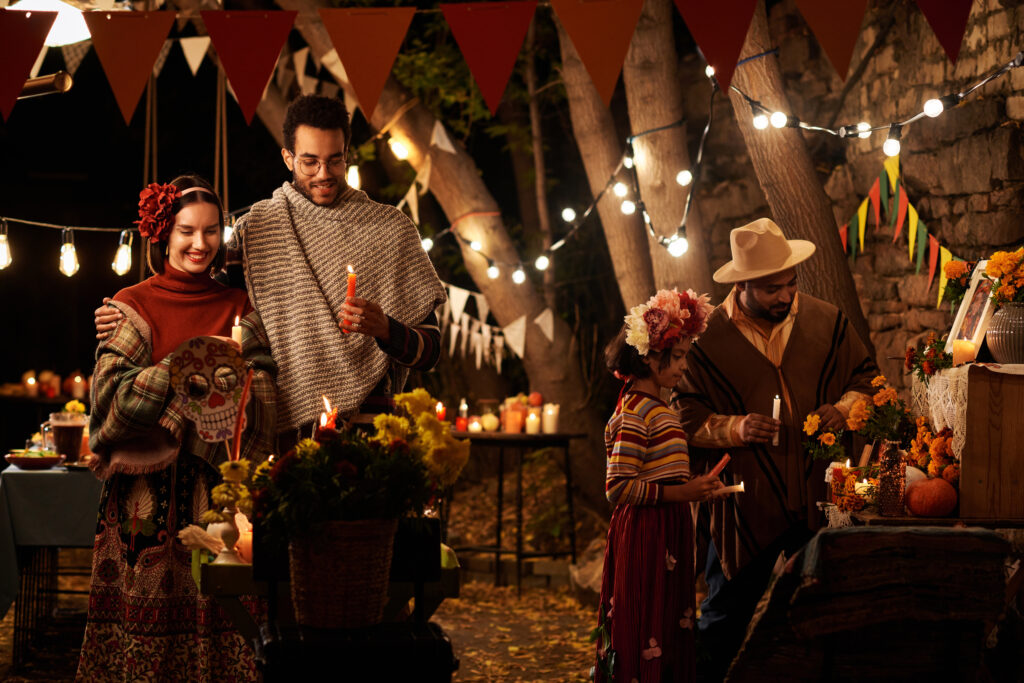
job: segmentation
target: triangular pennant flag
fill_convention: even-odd
[[[173,43],[171,40],[165,40],[158,55],[153,67],[153,74],[155,78],[158,78],[168,56]]]
[[[315,51],[310,51],[310,59],[312,60],[315,70],[318,72],[322,69],[322,58],[318,57]]]
[[[880,223],[881,219],[880,214],[880,179],[876,178],[868,194],[874,214],[876,227],[876,232],[880,227]]]
[[[308,46],[292,52],[292,58],[296,81],[300,91],[304,95],[312,94],[315,87],[315,82],[310,76],[305,73],[310,51]]]
[[[429,154],[423,157],[423,161],[420,168],[417,173],[414,182],[420,185],[419,193],[421,196],[426,194],[428,190],[432,165],[431,158]]]
[[[449,153],[454,154],[456,150],[452,144],[443,125],[439,119],[435,121],[432,131],[430,145]]]
[[[643,0],[593,0],[586,2],[579,0],[551,0],[551,5],[586,68],[601,99],[605,105],[609,104],[638,20],[643,6]],[[510,346],[514,343],[509,339]]]
[[[484,360],[490,362],[492,355],[492,328],[490,325],[484,324],[481,329]]]
[[[460,356],[465,357],[467,350],[467,345],[470,337],[470,333],[472,328],[471,319],[469,315],[463,312],[460,322],[460,326],[463,330],[463,334],[460,346]]]
[[[415,224],[419,225],[418,202],[418,195],[416,186],[414,182],[409,188],[403,200],[408,204],[411,218]]]
[[[333,48],[321,57],[321,61],[323,65],[331,74],[334,79],[341,87],[341,91],[343,95],[346,108],[350,112],[350,117],[358,106],[357,101],[352,93],[353,91],[347,72],[341,62],[336,49]]]
[[[126,124],[130,124],[141,95],[148,82],[154,64],[166,40],[175,17],[173,12],[154,11],[150,12],[87,12],[82,13],[92,37],[93,46],[102,65]]]
[[[475,329],[472,333],[471,347],[474,353],[475,359],[475,366],[477,370],[481,369],[483,357],[482,333]]]
[[[526,315],[522,315],[503,329],[503,335],[510,349],[520,358],[524,358],[526,333]]]
[[[951,62],[955,64],[957,60],[974,0],[917,0],[917,3]]]
[[[474,293],[473,296],[477,306],[477,310],[481,321],[486,323],[489,313],[489,304],[484,293]]]
[[[916,252],[915,261],[915,273],[920,274],[921,269],[924,259],[925,252],[927,244],[927,228],[924,222],[919,220],[917,227]]]
[[[862,253],[864,250],[864,238],[866,230],[868,202],[868,198],[865,198],[860,205],[857,212],[858,232],[859,248]]]
[[[435,313],[442,334],[443,334],[449,321],[450,303],[446,295],[445,300]]]
[[[868,0],[844,0],[844,2],[822,2],[818,0],[796,0],[796,5],[842,80],[846,80],[849,65],[861,28]]]
[[[74,76],[85,55],[91,47],[91,41],[80,41],[80,42],[62,46],[61,50],[66,69],[70,75]]]
[[[549,308],[544,308],[546,309],[534,319],[534,323],[540,328],[542,332],[549,342],[553,342],[554,333],[553,328],[553,311]]]
[[[450,357],[454,358],[455,350],[460,330],[460,325],[456,322],[452,322],[450,329],[449,356]]]
[[[951,252],[943,246],[940,246],[939,281],[938,295],[936,308],[942,307],[941,306],[948,279],[945,272],[946,265],[952,258]]]
[[[192,75],[195,76],[207,53],[211,41],[209,36],[196,36],[194,37],[179,38],[179,43],[183,52]]]
[[[727,92],[747,34],[758,0],[718,0],[711,2],[704,0],[675,0],[675,4],[692,36],[708,64],[714,68],[714,76],[723,92]]]
[[[266,89],[282,48],[294,23],[297,11],[265,11],[261,10],[235,11],[214,10],[200,12],[226,75],[232,86],[246,122],[250,124]]]
[[[889,203],[890,197],[890,188],[886,172],[883,166],[878,178],[881,203],[888,215],[892,211]]]
[[[848,236],[848,223],[839,228],[839,234],[843,248],[844,252],[847,252],[848,248],[847,246]]]
[[[454,322],[458,322],[461,318],[470,294],[468,290],[453,285],[449,285],[449,300],[451,304],[451,317]]]
[[[908,234],[908,259],[913,262],[916,241],[917,237],[918,215],[915,207],[908,204],[909,219]]]
[[[0,62],[3,66],[0,70],[0,112],[5,120],[9,119],[10,114],[29,74],[34,62],[43,46],[47,35],[57,16],[57,12],[21,11],[3,8],[0,12]]]
[[[458,46],[492,115],[496,113],[536,8],[536,0],[515,2],[476,2],[452,4],[442,3],[440,7]]]
[[[496,369],[499,374],[501,374],[505,342],[503,335],[495,335],[493,342],[494,356]]]
[[[320,9],[319,14],[340,60],[345,66],[350,82],[366,120],[371,119],[381,92],[386,82],[415,11],[414,7],[396,8],[374,7],[370,8]]]
[[[44,61],[50,48],[44,45],[41,49],[31,69],[30,70],[29,77],[33,79],[37,77]]]
[[[909,207],[909,202],[904,188],[901,185],[898,198],[898,209],[895,213],[896,219],[894,242],[898,239]]]
[[[928,289],[930,289],[934,280],[935,272],[939,255],[939,243],[937,239],[934,235],[928,234],[929,248],[929,266]]]
[[[883,163],[883,166],[887,176],[891,190],[895,193],[899,176],[899,155],[894,155],[896,156],[887,157]]]
[[[112,10],[117,0],[97,0],[95,4],[97,9],[102,10]]]

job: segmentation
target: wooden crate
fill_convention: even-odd
[[[961,465],[960,498],[960,516],[966,518],[987,517],[991,518],[1024,519],[1024,376],[993,372],[981,366],[972,366],[969,370],[966,433]]]

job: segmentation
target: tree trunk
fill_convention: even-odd
[[[668,125],[684,118],[672,22],[674,9],[671,0],[646,0],[623,67],[623,76],[632,132],[637,133]],[[656,233],[666,237],[674,236],[683,216],[687,194],[694,186],[682,187],[674,179],[681,170],[690,168],[685,124],[634,139],[634,147],[638,160],[636,168],[642,196]],[[702,293],[713,290],[705,231],[696,204],[691,209],[686,228],[689,250],[678,259],[653,240],[648,240],[656,288],[692,288]]]
[[[547,199],[546,170],[542,131],[542,126],[535,63],[535,32],[537,19],[535,15],[531,21],[526,38],[527,52],[527,61],[525,69],[525,77],[529,101],[529,113],[535,188],[534,194],[543,249],[547,250],[553,242],[549,207]],[[550,267],[543,271],[543,290],[545,299],[549,308],[555,309],[554,269]]]
[[[592,194],[596,197],[604,188],[609,178],[620,162],[623,152],[623,142],[616,132],[611,114],[600,98],[586,69],[567,34],[556,17],[555,22],[557,27],[562,59],[562,73],[567,95],[574,136],[586,171]],[[646,301],[656,291],[649,245],[651,241],[639,214],[625,216],[620,209],[621,201],[608,190],[597,206],[598,211],[624,305],[627,310]]]
[[[841,243],[830,202],[816,173],[800,129],[790,128],[757,130],[753,127],[750,105],[737,93],[731,90],[730,95],[737,122],[743,136],[758,179],[774,218],[788,238],[808,239],[818,246],[816,254],[799,267],[801,290],[833,303],[848,317],[872,355],[874,351],[867,323]],[[777,57],[769,55],[748,62],[737,68],[732,83],[771,111],[793,112],[785,93]],[[755,12],[740,59],[756,55],[772,49],[765,8],[763,0]]]

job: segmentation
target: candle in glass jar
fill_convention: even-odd
[[[473,418],[468,425],[468,431],[472,433],[480,433],[483,429],[482,425],[479,419]]]
[[[519,433],[522,431],[523,423],[523,418],[524,412],[517,410],[507,410],[505,413],[505,427],[504,431],[507,433]]]
[[[559,404],[549,403],[544,405],[542,416],[542,429],[545,434],[552,434],[558,432],[559,409]]]
[[[30,377],[26,379],[25,384],[26,391],[28,396],[34,398],[38,396],[39,390],[39,386],[35,377]]]
[[[468,417],[462,416],[457,416],[455,420],[455,430],[461,432],[466,432],[469,422]]]
[[[967,363],[973,362],[976,356],[976,350],[975,346],[971,341],[959,339],[952,342],[952,361],[954,366],[958,366]]]
[[[773,401],[773,412],[772,416],[773,420],[779,420],[781,406],[780,397],[776,395]],[[778,433],[777,431],[773,434],[772,443],[773,446],[779,446],[779,440]]]
[[[86,384],[81,375],[76,375],[73,379],[71,390],[72,397],[76,399],[84,399],[86,391]]]
[[[242,342],[242,328],[240,325],[240,320],[239,316],[235,316],[234,324],[231,329],[231,336],[232,340],[238,344],[239,348],[241,348]]]
[[[527,414],[525,422],[525,430],[527,434],[539,434],[541,430],[541,418],[535,413],[531,412]]]

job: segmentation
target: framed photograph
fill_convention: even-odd
[[[980,348],[991,317],[994,312],[990,299],[992,282],[983,276],[987,261],[979,261],[972,274],[969,286],[956,314],[950,333],[947,338],[945,350],[951,354],[954,341],[963,340],[971,342],[976,349]]]

